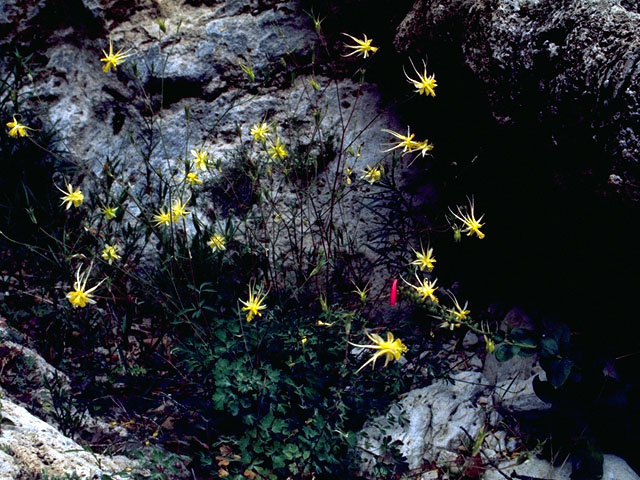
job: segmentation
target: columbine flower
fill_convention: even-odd
[[[272,145],[267,149],[267,153],[271,156],[272,159],[277,160],[275,159],[282,160],[288,156],[288,153],[281,142],[279,138],[276,138]]]
[[[65,194],[65,195],[61,197],[61,205],[67,204],[66,209],[68,210],[72,205],[76,207],[80,206],[83,202],[84,196],[80,189],[74,190],[71,184],[66,184],[67,191],[63,190],[56,186],[58,190]]]
[[[355,283],[352,282],[353,284],[356,288],[352,292],[357,294],[359,298],[362,303],[366,303],[367,297],[369,290],[369,282],[362,288],[358,287]]]
[[[413,147],[414,150],[419,152],[419,155],[423,157],[429,153],[434,148],[434,144],[429,143],[428,139],[423,141],[420,141],[414,142]],[[415,158],[417,158],[417,154]]]
[[[264,292],[262,286],[254,289],[250,284],[249,287],[249,297],[247,302],[240,300],[240,303],[244,305],[241,310],[247,312],[246,318],[249,323],[256,315],[261,316],[262,315],[261,311],[267,308],[264,302],[266,296],[266,292]]]
[[[171,221],[176,222],[182,219],[186,219],[184,218],[192,212],[186,210],[186,204],[188,201],[184,203],[179,199],[175,199],[172,206],[171,211]]]
[[[207,169],[208,157],[208,152],[202,150],[202,149],[190,150],[191,155],[194,157],[194,161],[195,167],[203,171]]]
[[[250,133],[255,141],[265,142],[269,133],[271,132],[271,127],[267,122],[255,123],[250,130]]]
[[[92,297],[91,293],[99,287],[104,281],[103,280],[93,287],[89,289],[86,289],[86,284],[91,270],[91,266],[83,276],[80,272],[80,266],[76,273],[76,280],[74,283],[72,292],[68,292],[66,296],[74,308],[81,307],[85,307],[87,303],[96,303],[91,297]]]
[[[367,39],[367,36],[365,34],[363,40],[360,40],[348,34],[344,33],[342,34],[348,37],[356,43],[356,45],[351,45],[345,44],[346,47],[351,49],[354,51],[344,56],[350,56],[357,53],[363,53],[363,58],[368,58],[369,52],[373,53],[377,52],[378,48],[371,45],[372,39]]]
[[[431,272],[434,268],[434,264],[437,262],[433,255],[433,249],[429,248],[426,253],[422,247],[420,252],[414,250],[415,256],[416,254],[416,259],[409,264],[414,265],[419,267],[422,272],[426,267],[427,272]]]
[[[416,92],[420,94],[430,95],[435,98],[435,90],[434,90],[437,85],[434,75],[427,76],[426,64],[423,59],[424,70],[422,74],[418,72],[415,66],[411,60],[411,64],[415,72],[418,76],[418,80],[413,79],[409,77],[405,70],[405,75],[408,81],[416,88]]]
[[[378,165],[371,168],[368,164],[364,170],[363,169],[363,174],[361,178],[367,181],[371,184],[378,182],[381,178],[384,172],[383,166]]]
[[[388,133],[399,139],[400,141],[390,148],[382,152],[388,152],[394,150],[398,148],[402,148],[403,153],[411,152],[419,146],[419,142],[413,140],[415,134],[410,134],[410,127],[407,127],[407,135],[405,136],[399,133],[392,130],[386,129],[382,129],[383,132]]]
[[[191,185],[200,185],[204,182],[200,178],[196,172],[190,172],[185,175],[185,181]]]
[[[105,260],[111,265],[114,260],[120,260],[122,256],[118,255],[119,249],[119,245],[110,245],[106,244],[104,248],[101,257]]]
[[[224,236],[218,233],[211,235],[211,236],[207,244],[212,250],[212,252],[222,251],[226,250],[226,241]]]
[[[462,207],[458,206],[457,209],[458,213],[456,214],[450,209],[451,214],[457,219],[464,224],[464,226],[461,231],[467,233],[467,236],[472,236],[470,235],[475,234],[481,239],[485,238],[485,234],[479,230],[484,224],[480,223],[485,215],[481,215],[478,219],[475,218],[474,209],[474,202],[472,198],[470,201],[468,213],[464,212]]]
[[[438,287],[435,286],[437,279],[431,281],[427,279],[420,280],[417,274],[415,274],[416,279],[418,283],[416,286],[412,284],[403,279],[406,284],[416,290],[417,293],[421,296],[422,300],[430,299],[433,303],[438,303],[439,301],[437,297],[434,294]]]
[[[122,64],[126,58],[130,57],[131,55],[128,50],[124,52],[120,50],[114,54],[113,49],[112,41],[110,38],[109,45],[109,53],[102,50],[105,57],[101,58],[101,61],[106,63],[103,67],[103,72],[109,72],[112,67],[115,71],[118,65]]]
[[[252,82],[255,81],[255,72],[254,74],[253,67],[249,64],[245,64],[241,62],[240,61],[239,65],[242,70]]]
[[[172,221],[172,215],[170,211],[166,209],[162,208],[153,217],[154,223],[155,221],[155,226],[168,226]]]
[[[105,206],[105,207],[100,210],[106,220],[110,220],[115,218],[118,207]]]
[[[376,334],[370,334],[365,331],[365,335],[375,344],[371,345],[362,345],[350,343],[350,345],[360,348],[367,348],[377,350],[370,359],[361,366],[356,372],[357,373],[360,371],[370,363],[374,369],[376,360],[381,356],[385,355],[385,368],[391,359],[399,360],[402,354],[408,350],[407,348],[400,339],[394,339],[393,333],[387,332],[387,339],[385,340],[380,336]]]
[[[460,327],[462,321],[466,320],[471,312],[467,310],[468,302],[465,302],[464,307],[461,307],[458,301],[452,294],[451,297],[454,303],[454,307],[446,310],[452,316],[453,320],[445,320],[441,326],[442,327],[449,327],[451,331],[456,327]]]
[[[483,335],[485,342],[485,344],[486,352],[490,354],[494,352],[495,348],[495,344],[493,340],[486,335]]]
[[[15,116],[13,116],[13,121],[7,123],[6,126],[9,128],[8,135],[15,138],[18,137],[23,137],[28,136],[28,130],[32,130],[25,125],[21,124],[16,120]]]

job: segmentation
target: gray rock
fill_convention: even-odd
[[[633,203],[640,200],[640,124],[638,120],[640,105],[637,90],[640,78],[637,54],[640,44],[640,13],[633,2],[576,0],[561,2],[550,0],[499,0],[488,3],[483,0],[463,0],[435,1],[417,0],[397,30],[394,44],[400,53],[424,52],[434,42],[461,54],[463,62],[484,86],[495,119],[502,124],[540,124],[549,130],[548,143],[571,148],[577,134],[594,141],[594,147],[602,152],[588,169],[582,162],[579,169],[568,166],[573,174],[596,184],[601,194],[612,194]],[[610,182],[611,175],[620,180]]]
[[[565,462],[565,464],[559,467],[555,467],[547,461],[542,459],[534,458],[526,461],[520,465],[515,465],[513,461],[501,463],[498,467],[501,471],[508,475],[515,473],[536,478],[540,478],[552,480],[570,480],[571,472],[571,467],[570,462]],[[609,454],[605,454],[603,464],[603,473],[602,480],[638,480],[640,477],[629,466],[626,461],[619,457]],[[495,470],[488,470],[483,477],[484,480],[504,480],[504,476]]]
[[[409,468],[420,468],[424,462],[446,463],[456,459],[459,447],[468,440],[465,431],[474,438],[489,420],[487,410],[477,406],[476,401],[484,389],[482,374],[475,372],[462,372],[454,376],[454,383],[439,382],[424,388],[411,391],[405,395],[389,409],[388,413],[367,423],[360,435],[358,444],[365,452],[380,453],[386,444],[385,438],[400,442],[399,450],[406,459]],[[362,457],[362,467],[365,472],[372,467],[374,463],[372,454],[364,453]]]
[[[43,421],[30,414],[26,409],[2,395],[0,402],[0,409],[3,419],[3,424],[0,430],[0,479],[10,479],[39,475],[44,471],[56,476],[74,473],[83,479],[98,478],[102,475],[122,472],[128,467],[136,466],[135,461],[123,456],[110,457],[90,452]]]

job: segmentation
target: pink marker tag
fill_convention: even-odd
[[[390,299],[389,303],[391,306],[395,306],[397,301],[397,279],[393,279],[392,282],[390,295]]]

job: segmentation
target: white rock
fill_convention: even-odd
[[[486,409],[476,407],[475,401],[485,388],[482,375],[477,372],[462,372],[454,376],[455,383],[438,382],[424,388],[411,391],[402,397],[399,402],[391,406],[387,414],[367,423],[361,434],[358,443],[364,450],[379,454],[387,442],[385,437],[401,443],[399,449],[411,469],[421,467],[425,461],[443,463],[456,459],[458,449],[468,438],[464,430],[474,438],[487,421]],[[365,472],[373,465],[373,456],[364,453],[362,467]]]
[[[63,435],[54,428],[31,414],[25,409],[3,396],[0,401],[3,423],[0,435],[0,479],[12,479],[27,475],[38,475],[45,470],[51,475],[61,475],[75,473],[82,478],[98,478],[103,474],[111,474],[124,471],[126,467],[134,467],[136,462],[123,456],[110,457],[89,452],[73,440]]]

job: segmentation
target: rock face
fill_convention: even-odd
[[[640,130],[637,86],[640,79],[640,71],[637,52],[640,46],[640,14],[634,3],[617,0],[571,0],[560,2],[549,0],[419,0],[398,28],[394,43],[399,52],[426,53],[427,46],[432,49],[435,42],[449,52],[460,56],[462,61],[483,84],[495,119],[502,123],[542,131],[550,142],[568,152],[586,152],[579,160],[568,158],[564,161],[572,173],[587,177],[605,194],[614,194],[635,204],[640,200]]]
[[[0,479],[10,480],[27,476],[39,475],[44,471],[53,476],[61,476],[74,473],[83,479],[100,478],[104,474],[114,474],[135,466],[135,462],[123,456],[112,457],[91,453],[74,441],[63,435],[53,427],[31,414],[24,408],[5,397],[0,400],[0,412],[2,416],[2,428],[0,432]]]

